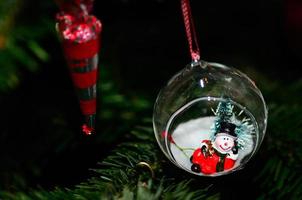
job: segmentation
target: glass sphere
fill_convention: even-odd
[[[166,156],[177,166],[191,173],[202,176],[217,176],[227,174],[242,168],[246,164],[259,148],[265,134],[267,122],[267,108],[261,92],[256,86],[254,82],[241,72],[233,68],[216,63],[211,63],[203,61],[193,62],[169,80],[168,84],[161,90],[155,103],[153,117],[153,125],[156,138],[159,145]]]

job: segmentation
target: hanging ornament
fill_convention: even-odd
[[[61,12],[57,14],[57,31],[61,39],[64,52],[71,75],[79,100],[81,110],[85,118],[85,123],[82,127],[82,131],[86,134],[89,135],[94,132],[96,111],[96,89],[98,66],[98,56],[100,39],[99,35],[102,27],[100,21],[94,16],[89,14],[92,9],[93,0],[58,0],[57,2],[61,10]]]
[[[207,62],[200,59],[200,54],[189,2],[189,0],[181,0],[181,4],[192,62],[181,71],[171,78],[168,83],[160,92],[155,103],[153,117],[153,125],[156,138],[164,154],[177,166],[193,174],[201,176],[218,176],[230,173],[242,168],[258,150],[264,137],[267,123],[267,108],[260,90],[256,86],[254,82],[243,73],[231,67],[216,63]]]

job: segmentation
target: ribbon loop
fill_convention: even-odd
[[[190,52],[192,60],[194,61],[198,61],[200,58],[200,52],[196,34],[195,28],[191,11],[189,0],[181,0],[181,7],[184,21],[186,32]]]

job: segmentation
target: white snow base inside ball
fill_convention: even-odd
[[[171,144],[170,148],[172,156],[177,164],[189,171],[195,173],[191,171],[191,165],[190,158],[195,150],[201,147],[201,142],[204,140],[210,140],[211,136],[211,129],[214,123],[215,117],[213,116],[209,116],[207,117],[203,117],[188,121],[184,123],[179,124],[176,128],[172,134],[173,140],[178,146],[172,143]],[[254,149],[254,143],[251,136],[249,136],[249,140],[244,147],[244,149],[239,149],[238,157],[234,166],[233,169],[238,167],[240,164],[242,159],[246,156],[252,153]],[[185,149],[182,152],[178,147]]]

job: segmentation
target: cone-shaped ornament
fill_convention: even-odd
[[[79,16],[74,13],[70,12],[69,13],[62,11],[57,16],[58,23],[57,24],[57,30],[61,38],[64,52],[71,75],[79,100],[81,110],[85,118],[85,123],[82,127],[83,132],[88,135],[94,132],[95,125],[96,105],[96,89],[98,66],[98,54],[100,46],[100,41],[101,23],[95,16],[86,14],[89,12],[79,12]]]

